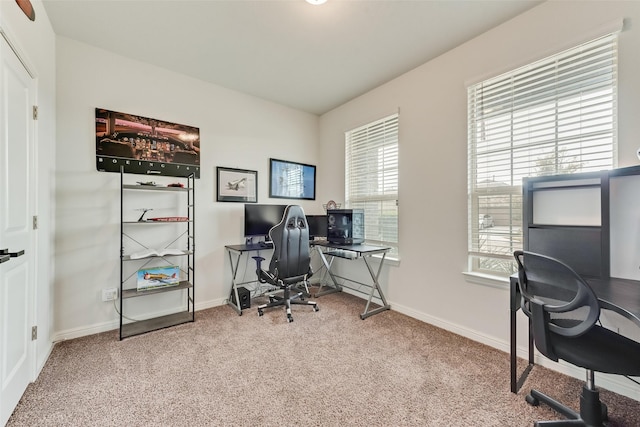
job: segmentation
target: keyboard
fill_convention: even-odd
[[[337,249],[333,249],[331,250],[326,252],[327,255],[335,256],[343,258],[352,259],[356,258],[358,256],[355,252],[347,250]]]

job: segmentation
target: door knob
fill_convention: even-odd
[[[10,257],[8,248],[4,248],[6,249],[0,249],[0,264],[10,260]]]
[[[0,263],[4,262],[9,261],[10,258],[18,257],[24,255],[25,251],[24,250],[20,250],[15,252],[9,252],[9,248],[3,248],[5,249],[0,249]]]

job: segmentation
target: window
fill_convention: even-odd
[[[350,131],[346,132],[346,166],[345,170],[346,184],[346,207],[350,209],[363,209],[365,213],[365,239],[368,243],[387,245],[393,247],[391,254],[398,254],[398,114],[390,116]]]
[[[611,34],[500,76],[476,84],[468,88],[468,229],[469,269],[473,272],[507,276],[516,271],[513,259],[513,251],[522,248],[522,177],[593,171],[615,168],[616,135],[617,51],[617,35]]]

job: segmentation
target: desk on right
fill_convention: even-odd
[[[599,300],[602,309],[610,310],[623,316],[640,326],[640,281],[609,277],[611,278],[584,278],[596,294]],[[529,329],[528,346],[528,365],[518,378],[517,369],[517,351],[516,340],[517,318],[516,314],[520,307],[521,294],[519,287],[518,274],[510,276],[510,334],[511,390],[514,394],[518,392],[534,365],[534,347],[531,323],[529,318],[528,323]]]
[[[332,271],[333,262],[336,257],[351,260],[363,259],[372,280],[372,284],[365,284],[346,277],[340,277],[341,279],[364,286],[369,287],[368,297],[364,311],[359,317],[363,320],[373,315],[390,309],[390,305],[387,302],[379,282],[379,277],[387,254],[391,249],[390,247],[360,244],[341,244],[333,243],[323,240],[318,240],[310,242],[317,251],[330,277],[331,281],[330,289],[322,290],[323,284],[321,283],[320,289],[315,295],[316,297],[330,293],[341,291],[343,286],[339,284],[337,280],[338,276]],[[383,304],[379,307],[374,309],[370,309],[370,305],[376,291]],[[376,271],[372,265],[371,258],[376,255],[380,256],[380,261]]]

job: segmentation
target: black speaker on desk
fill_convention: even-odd
[[[231,298],[233,303],[241,309],[246,309],[251,307],[251,299],[250,292],[247,288],[243,287],[237,287],[238,298],[240,302],[239,305],[236,301],[235,294],[232,290],[232,294]]]

